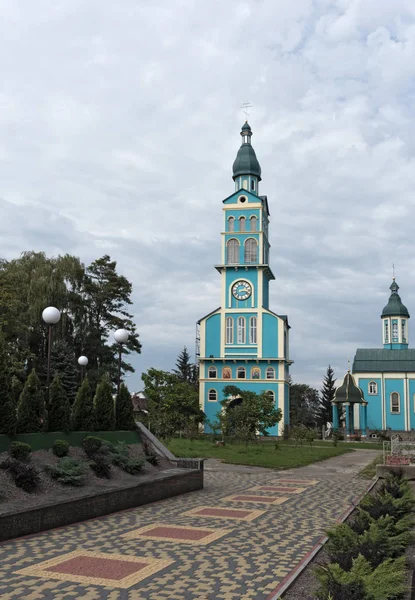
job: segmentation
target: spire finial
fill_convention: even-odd
[[[393,268],[393,280],[395,280],[395,275],[396,277],[395,272],[395,265],[394,262],[392,266]]]
[[[350,358],[348,358],[348,373],[350,373]]]
[[[249,111],[250,108],[252,108],[252,106],[251,104],[246,102],[247,103],[243,103],[240,108],[241,108],[246,117],[246,122],[248,121]]]

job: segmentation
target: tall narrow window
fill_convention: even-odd
[[[230,264],[239,264],[239,242],[235,239],[233,238],[227,241],[227,263]]]
[[[269,390],[266,391],[267,396],[269,396],[273,401],[275,404],[275,395],[273,391]]]
[[[256,263],[257,261],[257,248],[258,250],[257,242],[256,240],[252,238],[248,238],[245,242],[244,249],[244,262],[247,263]]]
[[[237,322],[237,343],[240,344],[245,344],[246,340],[245,317],[238,317]]]
[[[216,378],[217,376],[217,371],[216,367],[209,367],[208,372],[208,377],[211,378]]]
[[[266,379],[275,379],[275,369],[271,367],[268,367],[266,370]]]
[[[228,232],[234,232],[235,228],[235,218],[232,216],[231,215],[228,219]]]
[[[251,317],[250,320],[249,337],[249,341],[252,345],[257,343],[257,318],[255,317]]]
[[[239,231],[241,232],[245,232],[246,230],[246,218],[244,217],[240,217],[239,220]]]
[[[245,379],[246,377],[246,371],[244,367],[238,367],[237,370],[237,378],[240,379]]]
[[[398,324],[397,320],[393,320],[392,323],[392,342],[398,342]]]
[[[257,217],[255,216],[251,216],[250,219],[250,230],[251,232],[255,232],[257,229]]]
[[[400,411],[400,398],[399,393],[395,392],[392,392],[390,397],[391,409],[391,413],[399,413]]]
[[[254,191],[255,189],[255,183],[254,179],[251,179],[251,190]]]
[[[369,395],[377,395],[378,391],[377,390],[377,383],[373,381],[371,381],[370,383],[369,381],[368,391]]]
[[[385,343],[389,343],[389,329],[388,322],[389,321],[385,320]]]
[[[233,318],[231,317],[227,317],[226,320],[226,344],[233,344]]]
[[[217,400],[217,391],[212,389],[208,391],[208,401],[212,402],[216,402]]]
[[[403,319],[402,318],[401,325],[402,339],[402,343],[406,343],[406,321]]]

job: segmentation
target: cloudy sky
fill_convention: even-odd
[[[403,303],[415,314],[414,213],[415,167],[415,3],[411,0],[208,0],[35,0],[0,0],[0,256],[10,259],[27,250],[76,254],[87,264],[107,252],[117,261],[119,270],[133,282],[134,313],[144,350],[134,361],[136,372],[128,381],[130,389],[141,389],[140,373],[151,366],[170,370],[184,344],[194,353],[195,321],[219,305],[220,278],[212,265],[219,262],[223,199],[233,192],[231,167],[240,143],[241,103],[250,101],[253,144],[262,167],[261,193],[268,195],[271,214],[271,264],[276,278],[271,291],[271,309],[289,316],[293,381],[319,386],[329,362],[341,377],[356,348],[381,346],[380,313],[388,298],[394,262]]]

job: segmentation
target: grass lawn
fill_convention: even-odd
[[[338,447],[342,447],[344,446],[350,448],[362,449],[383,450],[383,444],[375,442],[354,442],[338,441]],[[314,442],[314,446],[332,446],[332,440],[322,440],[316,439]],[[295,440],[289,439],[290,440],[285,440],[281,443],[285,445],[295,445]],[[274,444],[274,442],[270,440],[267,440],[260,443],[269,444]]]
[[[279,449],[275,451],[274,442],[259,443],[250,445],[246,448],[244,444],[234,443],[228,443],[222,447],[218,447],[210,440],[191,440],[175,438],[166,443],[168,447],[177,457],[198,458],[215,458],[220,459],[227,463],[283,469],[305,466],[309,464],[354,451],[348,444],[342,446],[312,447],[305,445],[296,447],[280,441]]]
[[[364,479],[373,479],[374,476],[375,478],[376,472],[376,465],[379,464],[383,464],[383,456],[382,454],[375,456],[377,457],[359,473],[358,477]]]

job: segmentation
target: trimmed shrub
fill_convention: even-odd
[[[84,484],[87,467],[87,464],[77,459],[66,456],[60,459],[57,465],[49,465],[44,468],[50,475],[54,479],[63,484],[77,486],[81,486]]]
[[[124,455],[120,454],[114,454],[112,460],[115,465],[119,467],[126,472],[133,475],[139,473],[142,469],[145,463],[145,459],[134,459]]]
[[[100,450],[103,444],[103,440],[101,438],[94,436],[86,436],[82,442],[82,446],[87,456],[91,458]]]
[[[35,491],[40,482],[40,478],[38,470],[33,466],[13,458],[9,458],[0,463],[0,468],[5,470],[10,473],[16,486],[29,493]]]
[[[46,422],[46,410],[44,398],[44,393],[34,369],[33,369],[26,381],[22,392],[20,396],[17,413],[17,433],[26,433],[41,432],[45,430]]]
[[[52,447],[53,454],[58,457],[61,458],[68,455],[70,446],[68,442],[65,440],[63,440],[58,439],[53,442]]]
[[[9,448],[9,453],[14,459],[22,461],[27,461],[32,451],[32,449],[30,445],[26,443],[17,441],[13,441]]]
[[[112,392],[111,384],[107,375],[105,375],[101,380],[97,387],[94,400],[95,422],[96,429],[100,431],[107,431],[114,430],[115,426],[115,407]]]
[[[90,386],[87,377],[85,377],[77,393],[75,401],[72,408],[71,419],[72,431],[94,431],[95,427],[95,421],[94,406]]]
[[[382,516],[390,515],[395,521],[399,520],[407,514],[410,513],[415,504],[415,500],[410,489],[407,489],[400,498],[395,498],[388,492],[379,493],[379,492],[372,496],[368,495],[363,499],[360,506],[364,510],[372,517],[376,520]]]
[[[151,456],[146,456],[145,460],[150,464],[154,466],[156,466],[158,465],[160,461],[160,457],[158,455],[155,455]]]
[[[134,430],[136,427],[134,417],[133,407],[130,393],[128,389],[123,382],[120,387],[120,392],[117,396],[116,401],[116,426],[117,430]]]
[[[100,453],[96,453],[93,460],[90,464],[91,469],[93,470],[98,477],[106,478],[110,478],[111,474],[111,463],[109,457],[105,454]]]
[[[48,411],[48,430],[54,432],[62,431],[66,433],[70,431],[71,407],[70,403],[60,377],[59,375],[55,375],[55,376],[50,387],[49,404]]]
[[[14,435],[16,431],[17,421],[16,406],[14,401],[11,387],[11,383],[9,379],[8,357],[5,350],[5,346],[3,337],[0,333],[0,404],[1,408],[0,415],[0,434]]]

